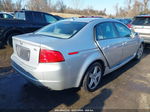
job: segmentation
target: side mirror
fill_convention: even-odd
[[[136,32],[131,32],[131,33],[130,37],[133,38],[134,38],[140,35]]]

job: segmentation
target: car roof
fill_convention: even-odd
[[[10,14],[7,12],[0,12],[0,14]]]
[[[148,15],[140,15],[134,17],[150,17],[150,14],[146,14]]]
[[[23,10],[19,10],[15,11],[15,13],[18,12],[24,12],[31,13],[29,12],[33,13],[31,12],[35,13],[39,13],[48,14],[52,16],[56,16],[47,12],[37,11],[31,10],[27,10],[21,9]],[[58,18],[58,17],[57,16],[57,18]]]
[[[80,22],[84,22],[89,23],[93,21],[98,21],[102,22],[107,21],[116,21],[118,20],[104,18],[71,18],[63,20],[65,21],[69,21]]]
[[[32,12],[43,13],[48,14],[50,13],[39,11],[29,10],[25,10],[23,9],[21,10],[16,10],[15,13],[18,12]],[[50,15],[52,15],[51,13]]]

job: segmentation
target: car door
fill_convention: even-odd
[[[101,23],[96,26],[96,40],[98,44],[98,45],[103,53],[110,67],[111,68],[115,67],[119,64],[120,64],[122,57],[123,53],[123,49],[122,45],[123,41],[121,38],[119,38],[115,28],[112,22],[108,22],[106,23]]]
[[[123,59],[121,60],[127,60],[133,56],[133,54],[134,56],[137,50],[137,45],[138,43],[137,38],[132,38],[131,34],[132,36],[132,31],[129,29],[124,25],[120,23],[114,23],[117,30],[119,34],[120,38],[122,38],[123,41],[124,39],[123,47],[124,45],[123,50],[123,58],[122,56]]]
[[[32,22],[33,26],[32,24],[33,30],[34,31],[35,31],[49,24],[47,22],[46,24],[44,17],[44,13],[40,12],[35,12],[31,15],[33,15],[33,24]]]

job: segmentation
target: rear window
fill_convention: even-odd
[[[150,25],[150,17],[138,17],[134,18],[134,19],[132,23],[134,25]]]
[[[52,24],[49,25],[36,32],[36,34],[40,34],[49,36],[58,38],[62,38],[66,39],[71,37],[81,30],[87,23],[83,22],[79,22],[67,21],[62,21]]]
[[[21,11],[20,12],[16,12],[14,16],[15,19],[26,20],[25,13],[26,12]]]

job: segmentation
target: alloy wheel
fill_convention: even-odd
[[[99,66],[95,66],[91,72],[89,72],[89,79],[88,84],[88,88],[92,90],[96,88],[98,85],[100,81],[102,73],[101,68]]]

